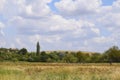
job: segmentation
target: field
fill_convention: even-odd
[[[120,64],[115,64],[115,63],[110,66],[110,65],[106,63],[107,64],[97,64],[99,63],[95,64],[72,64],[56,63],[34,63],[18,62],[0,62],[0,80],[120,80]]]

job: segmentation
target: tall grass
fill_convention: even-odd
[[[13,63],[10,62],[6,63],[0,63],[0,80],[120,80],[120,65],[118,64],[114,64],[111,66],[107,64],[62,64],[58,63],[60,64],[54,63],[55,64],[49,63],[50,64],[44,63]]]

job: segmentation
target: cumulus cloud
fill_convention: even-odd
[[[97,18],[99,19],[97,19],[99,24],[101,25],[104,30],[106,30],[106,34],[107,32],[111,33],[107,36],[111,37],[112,40],[112,38],[115,39],[115,36],[119,36],[120,28],[119,30],[120,26],[120,22],[119,24],[120,18],[120,13],[119,8],[120,4],[119,6],[120,0],[116,0],[111,6],[110,5],[108,9],[108,5],[106,9],[105,10],[105,6],[104,9],[100,12],[103,12],[101,15],[102,16]],[[112,42],[115,42],[119,39],[117,39]],[[106,10],[108,13],[105,12]]]
[[[49,15],[51,11],[49,6],[47,4],[51,2],[51,0],[39,0],[33,1],[35,0],[29,0],[31,1],[26,1],[25,10],[23,13],[23,17],[25,13],[27,17],[41,17]]]
[[[0,12],[3,10],[4,6],[6,0],[1,0],[0,3]]]
[[[51,11],[48,5],[46,5],[52,1],[50,0],[39,0],[33,1],[35,0],[28,0],[30,1],[26,0],[9,0],[11,1],[7,0],[9,1],[5,0],[1,0],[0,6],[0,10],[2,10],[1,13],[2,14],[7,18],[11,18],[15,16],[19,16],[19,15],[24,17],[31,18],[37,18],[49,15]]]
[[[78,16],[85,14],[90,15],[88,14],[92,14],[100,11],[99,10],[99,9],[102,3],[102,1],[100,0],[61,0],[60,2],[56,2],[55,5],[60,12],[64,15],[72,15],[70,16],[76,15],[80,15]]]
[[[113,4],[112,6],[117,9],[119,9],[120,9],[120,0],[116,0]],[[118,10],[118,11],[119,11],[120,10]]]
[[[59,44],[65,43],[66,45],[67,46],[63,49],[66,49],[71,46],[73,46],[73,45],[78,43],[82,44],[84,40],[90,38],[88,37],[93,37],[99,35],[100,33],[99,29],[96,26],[95,28],[95,24],[89,21],[81,20],[70,19],[66,19],[63,17],[59,15],[50,15],[52,16],[41,18],[43,19],[38,19],[36,20],[23,18],[19,16],[17,16],[10,20],[9,24],[12,26],[17,26],[18,34],[21,35],[25,36],[26,38],[30,40],[30,42],[34,43],[35,45],[35,42],[40,41],[42,43],[55,44],[52,49],[53,49],[57,46],[55,45],[61,45]],[[76,47],[78,48],[78,44]],[[90,35],[92,36],[89,36]],[[82,39],[83,38],[85,39]]]
[[[83,31],[85,35],[88,31],[87,30],[91,31],[93,33],[98,34],[96,35],[100,34],[100,33],[99,29],[95,26],[95,24],[89,21],[81,20],[70,19],[66,19],[63,17],[59,15],[50,15],[52,16],[42,18],[42,19],[37,20],[27,19],[23,18],[19,16],[15,17],[12,19],[11,19],[9,23],[10,23],[12,27],[13,25],[18,26],[17,29],[18,27],[18,32],[21,34],[27,34],[27,33],[31,35],[32,34],[36,34],[38,33],[44,35],[51,35],[58,34],[69,33],[69,32],[73,34],[80,35],[80,32],[82,35],[80,36],[84,35],[81,33],[81,31],[82,33]],[[86,31],[85,33],[84,31]]]
[[[10,46],[21,48],[21,47],[25,47],[33,50],[33,47],[30,47],[35,45],[37,41],[40,41],[41,46],[42,44],[42,49],[47,50],[54,50],[59,49],[74,50],[103,51],[107,48],[115,44],[119,44],[120,36],[119,32],[120,32],[119,26],[120,28],[120,22],[119,24],[120,18],[120,10],[119,12],[120,6],[119,7],[120,0],[116,0],[112,5],[107,6],[103,6],[102,4],[102,0],[61,0],[54,3],[52,3],[57,10],[58,12],[54,13],[53,5],[52,7],[47,4],[51,4],[52,0],[13,0],[9,1],[5,0],[1,0],[0,7],[0,15],[3,17],[0,20],[0,35],[2,35],[6,34],[5,36],[7,40],[5,41],[7,42],[6,46]],[[1,38],[0,36],[0,40],[4,41],[2,36]],[[5,31],[4,33],[3,31],[3,27]],[[9,37],[11,35],[12,39]]]

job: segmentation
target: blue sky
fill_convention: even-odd
[[[103,1],[103,5],[112,5],[112,3],[116,0],[101,0]]]
[[[12,1],[4,0],[0,0],[1,1],[0,6],[0,47],[13,48],[19,48],[19,49],[24,47],[28,49],[30,51],[36,51],[35,46],[37,41],[39,41],[41,46],[42,51],[43,50],[77,50],[86,51],[99,52],[103,52],[113,45],[120,46],[119,39],[120,41],[120,29],[119,31],[120,23],[119,25],[120,17],[120,0],[29,0],[10,0]]]

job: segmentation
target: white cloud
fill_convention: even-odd
[[[0,28],[4,28],[5,26],[1,21],[0,24]]]
[[[31,18],[36,18],[46,16],[50,14],[51,12],[51,11],[48,5],[46,5],[52,1],[50,0],[35,0],[37,1],[31,0],[9,0],[11,1],[7,0],[1,0],[0,5],[0,10],[3,15],[7,18],[11,18],[15,16],[19,16],[19,15],[24,17]]]
[[[101,36],[102,37],[97,37],[93,38],[93,41],[97,43],[101,43],[99,44],[104,43],[108,43],[114,40],[107,37]]]
[[[107,6],[103,6],[101,0],[59,0],[61,1],[55,3],[55,7],[59,10],[54,13],[53,9],[50,8],[54,8],[48,5],[49,2],[50,4],[52,0],[9,0],[1,0],[0,7],[0,16],[2,16],[0,20],[0,37],[0,41],[4,41],[4,39],[1,35],[6,34],[4,37],[7,39],[5,43],[7,42],[6,46],[19,47],[25,47],[29,49],[33,48],[30,46],[35,46],[36,42],[39,41],[42,46],[43,49],[52,50],[59,49],[63,49],[70,50],[68,49],[75,50],[81,50],[98,51],[102,51],[106,49],[106,47],[110,47],[112,45],[116,44],[120,45],[119,42],[120,38],[120,21],[120,5],[119,7],[120,0],[115,1],[112,5]],[[9,42],[14,41],[11,43]],[[101,49],[99,48],[102,47]]]
[[[94,26],[96,25],[95,24],[91,22],[83,20],[67,19],[66,19],[63,17],[59,15],[51,15],[51,16],[43,18],[44,19],[35,20],[22,18],[18,16],[19,17],[16,17],[11,20],[10,20],[9,24],[12,26],[17,26],[18,33],[22,34],[23,35],[35,35],[37,34],[46,36],[47,35],[56,35],[64,37],[71,36],[69,35],[73,36],[73,38],[89,36],[89,34],[94,34],[96,36],[100,34],[100,32],[98,28]]]
[[[71,0],[61,0],[60,2],[56,2],[55,5],[62,14],[67,15],[73,15],[71,16],[84,14],[90,15],[88,14],[99,12],[99,9],[102,3],[101,0],[73,0],[75,1]]]
[[[26,1],[26,3],[24,7],[25,9],[23,9],[24,11],[22,12],[23,17],[25,15],[25,17],[33,17],[34,18],[34,17],[37,18],[37,17],[43,17],[43,16],[47,16],[47,15],[51,14],[51,11],[48,5],[46,5],[51,2],[51,0],[36,0],[35,2],[34,0]],[[26,15],[25,14],[26,14]]]
[[[100,30],[97,28],[92,28],[90,29],[98,35],[100,35]]]
[[[4,7],[5,1],[7,0],[0,0],[0,11],[2,11]]]
[[[119,4],[120,4],[120,0],[116,0],[116,1],[114,1],[114,3],[111,6],[109,6],[109,8],[108,8],[108,5],[107,8],[104,7],[104,8],[102,7],[102,10],[101,11],[102,14],[98,14],[102,16],[98,17],[98,22],[104,30],[106,30],[107,33],[109,31],[111,34],[107,36],[112,36],[111,38],[114,38],[115,35],[119,35],[120,29],[119,28],[120,28],[120,22],[119,22],[120,21],[120,12],[119,9],[120,9],[120,5]],[[118,32],[117,34],[116,32]],[[111,35],[114,35],[114,36]],[[113,40],[116,41],[116,40]],[[107,13],[106,13],[107,12]]]
[[[96,34],[93,36],[98,36],[96,35],[100,34],[99,29],[98,30],[96,26],[95,28],[95,24],[91,22],[83,20],[67,19],[59,15],[50,15],[52,16],[41,18],[43,19],[36,19],[38,20],[33,19],[29,19],[23,18],[19,16],[15,16],[14,18],[10,20],[9,25],[14,26],[16,26],[17,29],[19,34],[18,35],[20,39],[21,39],[25,40],[22,38],[25,37],[29,40],[32,44],[34,44],[38,41],[39,41],[43,44],[49,45],[54,44],[53,48],[51,49],[54,49],[57,45],[61,45],[64,44],[64,49],[71,48],[70,45],[74,45],[74,43],[76,47],[73,47],[79,49],[79,45],[78,44],[83,42],[85,39],[81,39],[85,37],[86,37],[86,39],[91,35],[89,34]],[[19,36],[20,35],[22,35],[22,37]],[[24,40],[23,42],[23,43],[25,42]],[[56,47],[59,48],[59,47],[60,46]],[[82,42],[80,41],[83,40]]]
[[[112,6],[115,8],[120,9],[120,0],[116,0],[113,4]]]

